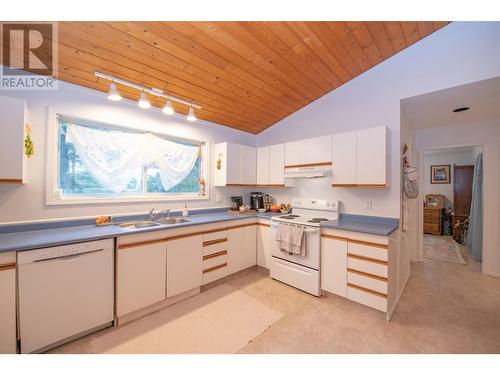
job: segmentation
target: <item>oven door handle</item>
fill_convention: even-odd
[[[320,228],[317,228],[313,229],[304,229],[304,233],[315,233],[320,231]],[[272,224],[273,229],[278,227],[278,224]],[[300,227],[299,225],[291,224],[286,224],[284,225],[288,225]]]

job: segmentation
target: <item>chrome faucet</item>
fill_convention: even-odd
[[[166,215],[166,218],[169,219],[170,211],[170,209],[165,209],[161,211],[156,215],[159,219],[161,216],[162,215]]]
[[[150,221],[154,221],[156,217],[156,216],[154,212],[154,208],[152,208],[149,212],[148,214],[149,218]]]

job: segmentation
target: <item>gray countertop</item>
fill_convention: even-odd
[[[391,218],[359,215],[345,214],[340,214],[338,220],[322,223],[320,227],[351,231],[365,233],[384,236],[388,236],[399,227],[399,219]]]

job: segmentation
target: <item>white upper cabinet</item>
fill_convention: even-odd
[[[333,185],[356,185],[357,181],[356,176],[356,131],[343,133],[334,134],[332,138],[332,158],[333,164],[332,169]]]
[[[26,116],[27,110],[24,100],[4,96],[0,96],[0,111],[1,115],[0,128],[0,184],[20,184],[26,182],[26,160],[24,146]]]
[[[297,141],[285,143],[285,166],[289,167],[292,166],[300,166],[309,164],[324,163],[331,162],[332,158],[331,151],[332,153],[332,148],[331,144],[332,140],[331,134],[327,136],[318,137]]]
[[[333,186],[360,187],[389,187],[388,166],[388,138],[389,134],[386,126],[366,129],[344,133],[334,134],[332,138],[332,172],[333,178],[332,182]]]
[[[330,135],[306,139],[306,157],[305,164],[327,163],[332,161],[332,136]]]
[[[356,160],[357,180],[357,185],[364,186],[384,187],[389,185],[387,173],[388,169],[388,162],[389,158],[387,157],[388,131],[387,126],[379,127],[360,130],[356,132],[357,140],[357,156]]]
[[[269,185],[285,185],[284,173],[285,157],[285,144],[278,144],[269,146]]]
[[[256,148],[242,145],[240,147],[240,183],[246,185],[256,185],[256,173],[257,169],[256,165]]]
[[[297,141],[285,143],[285,166],[289,166],[300,165],[305,164],[306,160],[306,140]]]
[[[257,177],[256,182],[258,185],[262,185],[269,184],[270,176],[270,146],[266,146],[257,148]]]

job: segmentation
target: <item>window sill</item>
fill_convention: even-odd
[[[154,195],[148,196],[135,196],[115,198],[107,197],[85,197],[81,196],[57,198],[48,198],[46,204],[48,206],[80,205],[93,204],[108,204],[131,203],[154,202],[179,202],[192,201],[209,200],[208,194],[202,196],[190,194],[184,194],[180,194],[165,196]]]

